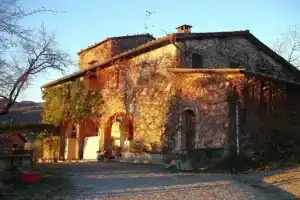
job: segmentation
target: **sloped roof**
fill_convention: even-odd
[[[99,68],[104,68],[111,65],[115,61],[122,58],[131,58],[144,53],[148,52],[171,43],[171,37],[176,37],[176,41],[189,40],[198,39],[198,40],[210,38],[215,38],[238,37],[243,37],[249,40],[253,44],[255,45],[261,50],[270,56],[274,59],[286,66],[291,72],[295,73],[296,77],[300,80],[300,71],[282,57],[276,53],[266,45],[253,35],[251,34],[249,30],[243,30],[239,31],[217,32],[193,33],[177,33],[171,34],[166,36],[146,43],[136,48],[132,49],[128,51],[115,56],[110,59],[99,64],[82,70],[48,83],[42,86],[42,88],[53,86],[70,81],[77,78],[85,75],[89,71],[93,71]]]
[[[148,37],[154,40],[156,39],[151,35],[148,33],[146,34],[142,34],[132,35],[122,36],[112,37],[106,38],[106,39],[102,41],[89,46],[87,48],[79,50],[81,51],[77,53],[79,55],[84,52],[91,49],[96,47],[108,41],[113,40],[123,39],[135,37]]]
[[[274,77],[272,76],[259,73],[255,72],[252,72],[245,69],[238,69],[240,68],[235,69],[229,68],[205,69],[182,68],[171,68],[167,71],[174,73],[188,73],[192,74],[192,73],[211,74],[242,74],[251,77],[258,77],[263,79],[286,84],[298,86],[297,87],[300,89],[300,83],[279,78]]]
[[[20,137],[24,142],[28,142],[27,141],[18,131],[7,131],[3,132],[0,132],[0,140],[5,139],[10,139],[11,136],[16,135]]]

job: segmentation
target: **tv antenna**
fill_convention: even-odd
[[[147,22],[151,17],[154,13],[155,15],[155,12],[147,10],[145,12],[145,20],[144,29],[147,30],[149,28]]]

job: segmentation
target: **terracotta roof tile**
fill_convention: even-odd
[[[148,34],[138,34],[134,35],[130,35],[122,36],[113,37],[109,37],[102,41],[89,46],[87,48],[79,50],[81,51],[77,53],[78,55],[81,54],[81,53],[93,48],[98,46],[108,41],[118,39],[122,39],[134,37],[146,36],[152,38],[154,41],[155,39],[152,35]]]
[[[127,51],[115,56],[108,60],[96,66],[93,66],[74,73],[46,84],[41,87],[43,88],[53,86],[70,81],[77,78],[85,75],[89,71],[94,70],[97,68],[103,68],[108,66],[116,60],[122,58],[129,58],[146,52],[165,45],[170,43],[170,36],[176,36],[176,41],[194,39],[212,38],[235,37],[244,37],[254,44],[260,47],[264,51],[275,59],[282,63],[295,74],[300,81],[300,71],[275,52],[253,35],[251,34],[249,30],[241,30],[239,31],[214,32],[190,33],[178,33],[170,34],[161,38],[154,40],[148,42],[144,44],[133,49]]]

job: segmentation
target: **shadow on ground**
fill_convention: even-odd
[[[260,172],[254,172],[242,173],[235,176],[236,179],[242,182],[260,190],[267,194],[270,198],[275,199],[300,199],[300,168],[296,169],[290,169],[286,170],[282,169]]]
[[[61,166],[49,164],[48,165],[40,164],[35,165],[37,171],[41,172],[41,177],[39,182],[35,184],[25,184],[20,180],[13,185],[10,185],[1,191],[0,196],[0,200],[9,200],[13,199],[20,200],[49,199],[57,198],[60,199],[69,199],[72,195],[71,190],[72,192],[72,184],[66,176],[66,172],[69,168],[66,166],[61,167]]]
[[[70,180],[79,188],[74,196],[78,199],[119,199],[143,199],[147,196],[152,199],[154,195],[161,196],[167,196],[169,200],[173,194],[173,199],[179,199],[178,195],[187,194],[181,199],[186,199],[189,195],[193,195],[197,196],[195,199],[202,195],[204,199],[206,194],[208,199],[214,196],[214,199],[250,199],[243,196],[255,196],[256,191],[245,187],[238,182],[234,180],[230,174],[220,173],[207,173],[203,174],[187,173],[170,173],[166,171],[165,172],[161,166],[151,166],[135,165],[120,163],[86,163],[82,164],[78,163],[72,165],[69,175]]]
[[[205,199],[275,199],[297,199],[295,195],[284,191],[280,186],[284,184],[298,182],[298,178],[287,180],[273,184],[263,184],[262,181],[264,177],[271,177],[276,174],[275,172],[267,174],[259,173],[243,174],[234,176],[238,181],[233,178],[231,174],[221,173],[206,173],[202,174],[188,173],[170,173],[163,170],[161,166],[153,166],[133,165],[121,163],[61,163],[57,164],[39,164],[38,169],[42,172],[43,178],[38,184],[30,185],[21,184],[7,189],[0,197],[1,200],[12,199],[96,199],[144,199],[145,196],[158,197],[161,195],[168,197],[168,199],[178,199],[180,195],[185,195],[184,198],[194,194],[196,198],[189,199],[198,199],[199,195]],[[269,198],[264,198],[264,194],[267,193]],[[252,186],[248,188],[245,184]],[[263,191],[259,193],[256,189]]]

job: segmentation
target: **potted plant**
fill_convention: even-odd
[[[97,153],[97,161],[99,162],[103,162],[104,160],[104,150],[102,149],[103,150],[99,150],[95,153]]]
[[[180,153],[179,156],[179,160],[177,162],[177,169],[186,171],[191,170],[190,161],[188,154],[186,151],[184,151]]]
[[[31,165],[28,171],[24,171],[22,174],[22,179],[24,183],[28,183],[31,184],[36,183],[39,181],[40,177],[40,174],[37,170],[36,172],[33,168],[33,165]]]
[[[114,157],[121,157],[122,155],[122,147],[114,145],[112,148],[112,152]]]
[[[22,178],[23,182],[28,183],[37,183],[39,181],[40,177],[40,173],[35,171],[26,171],[22,173]]]
[[[144,145],[144,141],[140,140],[132,140],[130,144],[130,152],[134,153],[139,154],[146,152],[147,152],[147,148],[145,144]]]

